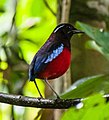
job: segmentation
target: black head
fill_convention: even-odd
[[[60,24],[55,28],[53,32],[57,34],[57,36],[62,38],[65,39],[66,39],[66,38],[70,40],[73,34],[84,33],[82,31],[78,30],[71,25],[72,24],[67,23],[64,23]]]

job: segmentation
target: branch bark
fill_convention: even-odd
[[[67,99],[48,99],[40,98],[30,97],[19,95],[14,95],[5,93],[1,93],[0,91],[0,102],[3,103],[14,105],[28,107],[44,108],[57,109],[67,109],[71,107],[74,107],[80,103],[84,100],[83,98]],[[106,100],[106,102],[109,102],[109,94],[103,96]]]
[[[4,93],[0,93],[0,101],[1,103],[5,103],[19,106],[30,107],[44,108],[57,109],[66,109],[70,107],[75,106],[81,102],[81,99],[77,98],[79,99],[47,99],[41,98],[29,97],[18,95],[13,95]]]
[[[69,21],[69,17],[71,5],[71,0],[63,0],[62,3],[62,9],[61,22],[63,23],[64,22],[68,22]]]

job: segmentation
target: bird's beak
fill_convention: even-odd
[[[75,29],[72,30],[67,33],[69,34],[73,34],[71,35],[76,34],[83,33],[85,32]]]
[[[75,29],[77,30],[73,30],[73,34],[83,33],[85,32]]]

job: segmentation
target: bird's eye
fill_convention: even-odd
[[[71,29],[69,25],[67,28],[68,30]]]
[[[68,25],[68,29],[71,29],[70,25],[69,27]]]

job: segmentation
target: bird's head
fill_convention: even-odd
[[[70,40],[73,34],[84,33],[82,31],[78,30],[70,24],[68,23],[63,23],[61,24],[60,24],[55,28],[53,32],[60,38],[60,36],[62,40],[62,38],[65,39],[67,38],[69,40]]]

